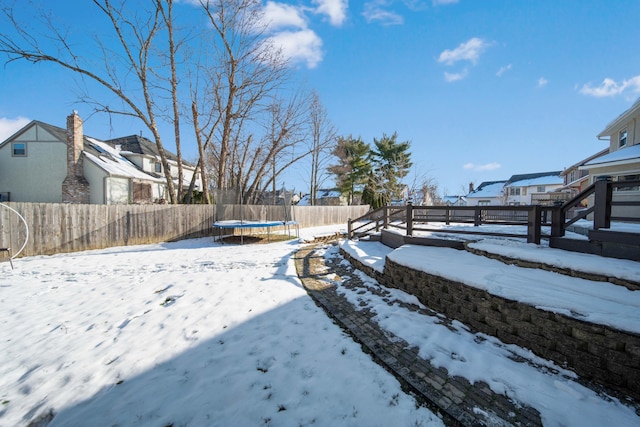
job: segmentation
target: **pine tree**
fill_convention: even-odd
[[[347,137],[340,137],[332,153],[338,159],[338,163],[329,167],[328,171],[336,176],[336,185],[341,194],[347,194],[350,205],[354,203],[354,196],[362,192],[361,188],[365,183],[372,170],[370,154],[371,152],[369,145],[360,138],[355,139],[351,136]]]

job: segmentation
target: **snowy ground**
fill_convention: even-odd
[[[339,426],[442,425],[439,419],[402,391],[398,382],[367,355],[312,302],[298,281],[291,257],[299,244],[286,242],[267,245],[220,245],[206,238],[181,242],[17,259],[13,271],[7,263],[0,264],[0,343],[0,426],[23,426],[53,409],[55,416],[49,426],[259,426]]]
[[[640,418],[630,407],[610,396],[600,395],[578,383],[576,375],[552,362],[537,357],[527,350],[514,345],[505,345],[495,338],[480,333],[474,334],[459,322],[454,322],[454,330],[437,316],[430,316],[407,310],[395,305],[390,306],[378,293],[341,287],[340,291],[359,309],[372,309],[381,327],[419,348],[419,354],[437,367],[445,367],[451,375],[463,376],[471,382],[485,381],[495,393],[503,393],[538,410],[545,426],[640,426]],[[492,293],[593,322],[611,325],[635,332],[640,332],[640,292],[609,284],[568,277],[545,271],[521,268],[453,249],[406,245],[394,251],[378,242],[346,241],[340,247],[376,270],[382,271],[387,256],[395,262],[420,270],[438,274],[487,290]],[[591,270],[613,274],[640,279],[640,264],[632,261],[607,259],[590,255],[565,253],[565,257],[559,257],[558,250],[542,246],[507,240],[487,239],[474,245],[489,250],[496,244],[504,254],[534,259],[554,265],[561,263],[575,268],[589,262]],[[420,305],[417,298],[397,290],[389,289],[398,300]],[[372,289],[379,286],[376,281],[360,274]],[[325,257],[337,257],[337,249],[328,249]]]
[[[292,255],[300,244],[287,242],[264,245],[221,245],[206,238],[181,242],[17,259],[13,271],[7,263],[0,264],[0,343],[0,426],[25,426],[34,418],[54,412],[50,426],[126,425],[173,426],[302,426],[415,426],[442,425],[438,418],[401,390],[397,381],[377,365],[314,304],[302,287],[293,268]],[[638,426],[640,419],[632,409],[611,398],[598,395],[575,382],[572,374],[515,346],[505,346],[489,337],[470,334],[461,324],[455,333],[424,316],[376,300],[374,294],[349,295],[378,311],[381,326],[419,347],[422,355],[471,381],[484,380],[496,389],[535,407],[541,412],[546,425],[587,426]],[[379,246],[359,246],[362,259],[380,263]],[[512,362],[513,353],[531,359],[531,364]],[[300,230],[303,237],[332,230]],[[522,245],[521,250],[543,250],[535,245]],[[457,268],[456,258],[449,258],[447,265]],[[409,300],[413,297],[396,292],[397,298]],[[334,249],[328,249],[326,256],[338,256]]]

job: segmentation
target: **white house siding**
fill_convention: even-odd
[[[105,187],[106,199],[104,203],[109,204],[128,204],[130,199],[129,191],[130,185],[130,181],[128,178],[114,177],[107,177],[105,180]]]
[[[60,141],[35,123],[34,125],[13,139],[6,142],[0,149],[0,192],[11,192],[11,201],[22,202],[28,202],[33,201],[59,203],[62,201],[62,182],[66,176],[67,152],[65,143]],[[12,142],[25,142],[27,146],[27,157],[12,157]],[[21,179],[14,179],[17,175]]]

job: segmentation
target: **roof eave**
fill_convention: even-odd
[[[611,136],[613,131],[632,116],[640,111],[640,97],[634,104],[628,109],[608,124],[603,131],[600,132],[597,136],[599,139],[606,136]]]

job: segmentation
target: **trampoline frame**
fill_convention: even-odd
[[[213,227],[218,230],[218,241],[222,242],[222,229],[240,229],[241,244],[244,244],[244,236],[243,231],[244,229],[259,228],[266,228],[267,232],[268,242],[270,242],[270,234],[271,228],[283,226],[286,227],[287,233],[291,237],[291,226],[295,226],[296,233],[296,237],[299,238],[299,224],[295,221],[270,221],[248,220],[226,220],[222,221],[217,221],[212,224]]]

